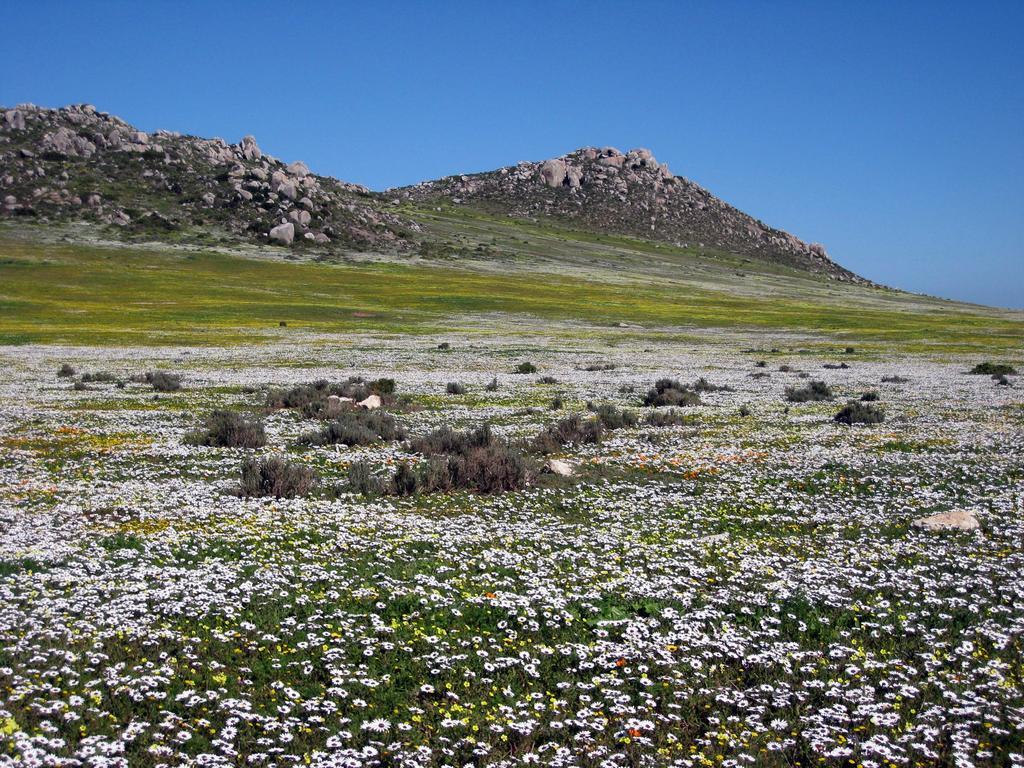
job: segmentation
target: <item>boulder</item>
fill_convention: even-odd
[[[972,531],[980,529],[980,523],[973,513],[965,510],[955,510],[948,512],[940,513],[915,519],[912,524],[917,527],[927,531],[942,531],[951,530]]]
[[[567,461],[556,459],[550,459],[545,463],[544,468],[545,472],[559,476],[566,477],[571,477],[574,473],[573,467]]]
[[[44,136],[40,143],[41,150],[45,152],[54,152],[71,157],[91,157],[96,149],[96,144],[74,133],[65,127],[62,126],[55,131]]]
[[[380,397],[374,393],[369,396],[356,404],[358,405],[356,406],[369,410],[380,408],[383,403]]]
[[[322,233],[316,233],[314,237],[314,242],[318,244],[326,244],[330,242],[330,238],[325,234],[321,232]]]
[[[25,121],[23,112],[17,109],[13,109],[5,112],[4,115],[4,121],[5,127],[9,130],[25,130]]]
[[[582,169],[574,166],[567,166],[566,173],[566,182],[570,188],[579,188],[583,177],[583,173]]]
[[[560,159],[552,159],[546,161],[541,165],[540,172],[540,178],[548,187],[555,188],[562,186],[567,174],[566,165],[565,161]]]
[[[307,176],[310,172],[305,163],[301,161],[296,161],[286,166],[286,169],[290,175],[300,178]]]
[[[285,245],[291,245],[294,240],[295,234],[295,228],[293,223],[287,222],[274,227],[270,230],[269,235],[270,240]]]
[[[288,212],[288,218],[296,224],[304,227],[309,225],[311,218],[309,211],[294,209]]]
[[[279,194],[293,201],[298,197],[298,191],[294,182],[289,180],[281,183],[277,190]]]
[[[204,204],[208,206],[213,206],[216,200],[215,196],[212,192],[208,192],[203,194],[201,198]]]
[[[261,159],[262,153],[256,142],[255,138],[251,135],[244,136],[239,144],[242,155],[246,160],[255,161]]]

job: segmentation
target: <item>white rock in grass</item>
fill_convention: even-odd
[[[557,459],[549,459],[545,465],[545,470],[548,472],[559,476],[568,477],[572,476],[574,473],[573,467],[566,461]]]
[[[927,531],[959,530],[966,531],[980,530],[980,523],[973,513],[963,510],[955,510],[915,519],[912,524],[917,527]]]
[[[382,400],[378,395],[373,394],[356,404],[360,407],[369,410],[376,409],[382,407]]]

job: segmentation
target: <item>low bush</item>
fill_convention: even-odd
[[[644,399],[643,405],[653,407],[683,407],[701,405],[701,400],[699,394],[677,380],[667,378],[663,378],[656,381],[653,388],[649,390]]]
[[[596,408],[597,417],[605,428],[610,430],[614,430],[627,427],[633,427],[637,425],[638,421],[636,414],[628,409],[622,409],[610,404],[602,404]]]
[[[462,384],[458,382],[449,382],[446,386],[446,390],[447,394],[456,395],[462,395],[466,393],[466,387]]]
[[[762,368],[768,367],[767,366],[767,362],[763,360],[762,360],[755,362],[755,367]]]
[[[451,346],[449,342],[442,342],[437,345],[437,349],[440,350],[450,350]]]
[[[759,371],[757,372],[750,373],[750,377],[754,379],[761,379],[770,377],[770,373]]]
[[[406,434],[405,429],[391,414],[378,410],[369,410],[355,409],[340,414],[318,430],[305,433],[298,440],[299,444],[317,446],[344,444],[350,446],[367,445],[381,441],[405,440]]]
[[[877,391],[869,391],[862,394],[860,398],[861,402],[872,402],[877,401],[881,398]]]
[[[399,464],[391,483],[391,492],[401,496],[465,489],[487,494],[513,490],[523,487],[528,481],[530,473],[529,466],[520,452],[498,436],[486,424],[473,430],[460,432],[444,427],[426,436],[412,440],[409,449],[428,458],[417,468],[407,463]]]
[[[976,375],[1016,375],[1017,371],[1014,367],[1008,364],[987,362],[976,364],[968,373]]]
[[[893,383],[898,384],[903,383],[907,383],[911,380],[898,375],[887,375],[882,377],[881,381],[884,383]]]
[[[531,362],[526,361],[521,363],[516,366],[513,372],[519,374],[529,374],[537,372],[537,367]]]
[[[309,384],[299,385],[288,388],[276,388],[269,391],[267,396],[266,407],[272,410],[287,409],[299,409],[305,417],[314,418],[323,416],[326,412],[328,397],[335,396],[349,399],[359,402],[374,394],[378,395],[386,405],[393,403],[393,395],[396,389],[395,380],[383,377],[373,381],[367,381],[361,377],[350,377],[342,382],[330,382],[326,380],[318,380]]]
[[[749,417],[752,413],[752,411],[748,405],[744,403],[739,409],[738,413],[740,417],[744,418]]]
[[[241,479],[237,492],[241,497],[264,497],[289,498],[307,495],[317,484],[317,476],[313,469],[294,462],[290,462],[279,456],[272,456],[264,458],[249,458],[244,461],[241,468]]]
[[[843,362],[838,364],[830,363],[823,364],[823,368],[831,370],[849,369],[850,367],[847,363]]]
[[[493,392],[499,390],[499,384],[497,378],[493,377],[491,381],[485,386],[485,390],[489,392]]]
[[[615,364],[608,362],[601,362],[587,365],[582,369],[585,371],[592,372],[613,370],[617,367]]]
[[[733,392],[734,389],[726,385],[716,385],[710,382],[705,377],[701,377],[689,388],[696,392],[701,393],[724,392]]]
[[[881,423],[884,419],[884,413],[881,409],[874,405],[860,401],[854,400],[850,400],[843,409],[838,412],[833,419],[838,423],[847,424],[861,423],[866,424]]]
[[[811,402],[831,400],[834,396],[832,390],[826,383],[819,381],[812,381],[804,387],[786,387],[785,392],[786,399],[790,402]]]
[[[76,375],[76,369],[69,364],[65,363],[60,366],[57,373],[57,376],[62,378],[71,377]]]
[[[599,443],[603,436],[604,426],[599,418],[585,419],[578,414],[573,414],[545,427],[533,440],[531,444],[532,449],[540,453],[545,454],[556,452],[566,445],[573,444],[594,444]]]
[[[363,459],[349,464],[346,473],[349,490],[354,493],[366,496],[376,496],[384,494],[387,489],[384,482],[372,473],[369,463]]]
[[[549,375],[545,375],[538,379],[538,383],[544,385],[554,385],[558,383],[558,380],[553,376]]]
[[[90,389],[82,380],[78,380],[74,382],[73,387],[72,387],[74,391],[86,391]]]
[[[101,371],[97,372],[89,372],[82,374],[81,381],[89,383],[110,383],[117,382],[118,378],[115,374],[105,371]]]
[[[162,392],[169,392],[181,390],[181,375],[162,371],[152,371],[145,374],[144,379],[155,391]]]
[[[670,409],[653,411],[647,415],[645,420],[648,425],[656,427],[681,426],[691,423],[690,419],[679,410],[674,408]]]
[[[781,372],[793,372],[796,370],[791,366],[787,364],[783,364],[777,369]]]
[[[266,445],[266,437],[264,427],[261,421],[248,419],[241,413],[223,409],[213,411],[205,417],[198,428],[186,434],[185,442],[192,445],[219,447],[257,448]]]
[[[561,395],[556,395],[551,401],[549,405],[549,410],[559,410],[563,409],[564,405],[564,401]]]
[[[992,376],[992,379],[996,381],[997,385],[1004,386],[1010,386],[1011,383],[1008,377],[1004,374]]]

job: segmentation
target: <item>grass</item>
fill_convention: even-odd
[[[654,280],[625,290],[608,282],[534,272],[504,273],[384,263],[351,265],[300,263],[208,253],[173,254],[169,252],[0,241],[0,344],[57,343],[96,345],[217,345],[268,341],[297,332],[338,333],[370,332],[435,333],[441,327],[480,331],[479,317],[493,312],[534,319],[536,330],[565,334],[579,333],[579,328],[550,328],[551,321],[587,322],[602,332],[646,336],[683,327],[800,330],[900,346],[903,351],[943,353],[1018,349],[1024,332],[1024,319],[960,305],[910,312],[902,303],[879,291],[875,307],[851,307],[802,294],[797,281],[790,296],[750,296],[692,287],[684,293]],[[619,323],[637,324],[645,328],[617,329]]]

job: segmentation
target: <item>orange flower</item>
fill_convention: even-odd
[[[497,597],[496,593],[491,592],[488,592],[484,594],[487,599],[496,599]]]
[[[627,662],[625,658],[620,658],[615,662],[616,666],[620,668],[625,666]]]
[[[627,733],[632,737],[638,737],[642,736],[642,732],[638,729],[634,728],[630,728]]]

